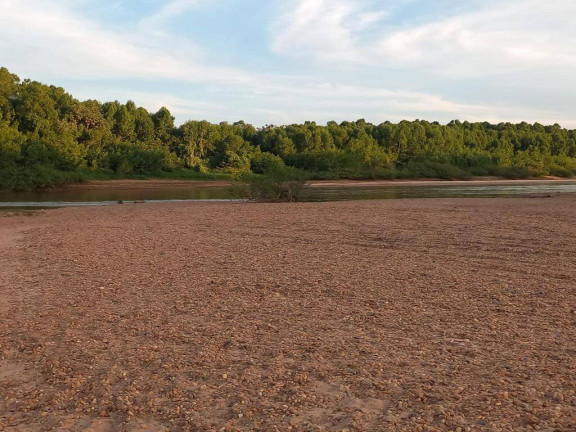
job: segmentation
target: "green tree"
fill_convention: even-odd
[[[155,126],[154,122],[152,118],[146,109],[142,108],[137,108],[134,113],[135,122],[135,126],[134,130],[136,135],[136,139],[141,142],[146,143],[150,143],[154,141],[155,135]]]
[[[238,135],[230,135],[217,141],[211,157],[211,166],[215,168],[230,169],[240,171],[249,171],[250,167],[251,159],[253,152],[251,146]]]
[[[155,127],[155,138],[161,145],[170,146],[172,142],[172,138],[174,130],[174,118],[166,107],[162,107],[156,113],[152,115],[152,119]]]
[[[180,144],[178,153],[183,160],[186,167],[197,167],[201,165],[203,160],[207,159],[211,152],[214,148],[216,143],[220,138],[220,127],[212,124],[206,121],[188,121],[181,126],[178,130],[180,139],[179,142]]]

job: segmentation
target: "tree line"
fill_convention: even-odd
[[[79,101],[62,88],[27,79],[21,80],[5,68],[0,68],[0,188],[30,188],[80,180],[87,175],[122,176],[200,176],[204,173],[264,173],[268,170],[286,166],[305,171],[313,178],[415,178],[419,177],[464,178],[475,176],[497,175],[511,178],[544,175],[571,176],[576,173],[576,131],[554,125],[501,123],[497,124],[453,121],[446,125],[421,120],[392,123],[387,121],[377,125],[362,120],[322,125],[311,122],[281,126],[270,125],[258,128],[244,122],[214,124],[206,121],[188,121],[177,127],[167,107],[152,113],[130,101],[124,104],[117,101],[102,103],[95,100]]]

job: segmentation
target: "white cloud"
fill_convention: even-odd
[[[22,73],[32,76],[41,71],[60,77],[64,76],[88,78],[159,78],[176,79],[195,82],[230,83],[242,84],[253,79],[249,74],[237,69],[206,66],[201,65],[193,50],[186,52],[175,52],[170,39],[163,40],[156,37],[152,38],[142,33],[116,32],[104,29],[93,22],[75,14],[55,2],[39,0],[0,0],[0,27],[2,31],[0,35],[0,55],[9,67]]]
[[[399,3],[394,1],[379,5],[380,9],[374,10],[374,4],[366,0],[288,0],[289,9],[281,15],[273,27],[272,48],[275,53],[290,56],[310,57],[316,60],[329,61],[332,68],[335,62],[347,67],[351,64],[379,67],[407,67],[428,66],[430,72],[465,76],[503,73],[534,68],[549,68],[553,66],[576,66],[576,28],[571,20],[576,14],[576,2],[572,0],[518,0],[470,2],[466,12],[461,11],[449,17],[451,8],[446,7],[445,18],[431,20],[424,15],[401,28],[391,24],[395,17],[390,8],[392,2],[399,8]],[[405,1],[414,17],[418,14],[418,6]]]
[[[433,67],[435,71],[448,73],[454,75],[475,75],[498,74],[523,70],[559,67],[576,67],[576,30],[571,19],[576,13],[576,2],[569,0],[556,0],[549,2],[530,0],[512,0],[505,2],[489,2],[482,9],[399,31],[385,36],[379,51],[383,60],[408,65],[428,65]]]
[[[361,61],[357,45],[358,34],[381,20],[386,14],[382,11],[367,11],[359,7],[361,1],[343,0],[296,0],[288,2],[290,7],[274,24],[272,28],[273,34],[272,48],[275,52],[292,56],[310,55],[322,60],[335,61]]]
[[[164,106],[168,107],[179,124],[190,119],[200,120],[204,119],[214,122],[244,120],[256,125],[297,123],[312,119],[320,123],[332,120],[341,121],[362,118],[375,123],[417,118],[445,122],[455,119],[474,121],[490,121],[496,123],[503,121],[517,122],[524,121],[550,124],[558,122],[565,126],[576,126],[576,120],[559,110],[548,110],[503,103],[486,105],[458,102],[427,93],[389,90],[378,88],[348,85],[301,83],[294,85],[276,83],[263,86],[256,92],[249,88],[239,88],[220,94],[217,100],[205,95],[195,95],[188,98],[158,91],[131,91],[121,88],[97,88],[97,94],[103,100],[131,100],[153,112]],[[78,98],[94,98],[95,87],[80,87],[73,92]]]
[[[374,122],[419,118],[442,121],[458,118],[464,120],[559,122],[566,126],[576,126],[575,110],[551,103],[520,103],[509,97],[495,100],[483,94],[473,93],[457,101],[443,95],[442,86],[435,85],[431,91],[424,85],[417,91],[401,90],[408,87],[388,81],[386,85],[363,83],[359,76],[366,68],[385,75],[386,60],[406,64],[416,71],[424,64],[423,73],[433,70],[461,70],[476,56],[489,65],[472,62],[470,69],[485,71],[494,65],[488,56],[478,56],[479,49],[488,49],[483,43],[483,32],[488,34],[496,52],[514,48],[517,57],[505,56],[505,65],[535,65],[543,58],[565,67],[570,64],[573,51],[568,12],[574,8],[569,0],[560,0],[548,11],[535,0],[512,0],[508,8],[493,15],[488,11],[467,14],[390,33],[385,37],[375,31],[381,23],[386,21],[384,11],[370,9],[368,0],[295,0],[290,3],[295,8],[274,23],[276,52],[294,55],[311,55],[330,62],[331,68],[313,71],[313,75],[288,76],[208,64],[195,45],[186,39],[177,45],[170,35],[148,35],[142,26],[121,31],[108,29],[87,17],[71,11],[71,1],[39,0],[0,0],[0,58],[5,66],[20,76],[50,82],[67,82],[66,88],[78,97],[104,100],[131,99],[153,111],[164,105],[168,106],[180,122],[190,118],[214,121],[244,119],[257,125],[268,123],[282,124],[307,120],[322,122],[334,119],[340,121],[362,117]],[[155,15],[168,21],[173,14],[195,3],[175,1]],[[130,88],[138,88],[139,78],[150,91],[127,91],[112,80],[133,80]],[[535,9],[530,13],[533,21],[521,27],[528,11],[512,8],[530,3]],[[334,73],[332,65],[341,63],[354,66],[344,74]],[[368,56],[377,58],[380,53],[380,64],[366,65],[361,62]],[[539,40],[522,37],[524,31],[546,36]],[[167,91],[176,82],[179,90]],[[461,65],[449,63],[456,56]],[[514,19],[514,12],[525,17]],[[562,8],[562,17],[554,15]]]

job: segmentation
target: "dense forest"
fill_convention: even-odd
[[[21,80],[5,68],[0,68],[0,188],[25,189],[81,180],[92,176],[111,177],[150,176],[208,178],[215,173],[228,174],[247,172],[260,173],[286,165],[305,171],[313,178],[463,178],[492,175],[514,178],[545,175],[570,176],[576,174],[576,131],[554,125],[501,123],[497,124],[453,121],[446,125],[418,120],[374,125],[363,120],[322,125],[310,122],[285,126],[268,126],[257,128],[243,122],[213,124],[206,121],[189,121],[177,127],[169,110],[164,107],[153,114],[129,101],[125,105],[118,102],[78,101],[62,88],[28,80]]]

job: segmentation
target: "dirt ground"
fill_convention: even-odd
[[[576,423],[576,195],[550,198],[468,199],[433,199],[361,202],[280,204],[218,203],[138,204],[42,211],[34,216],[0,217],[0,431],[436,431],[575,431]]]

